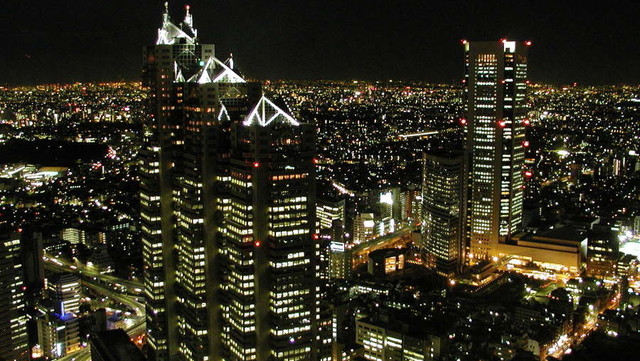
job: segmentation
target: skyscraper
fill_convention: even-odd
[[[230,210],[221,232],[222,238],[221,252],[226,265],[222,287],[225,297],[222,308],[224,324],[223,341],[229,349],[228,359],[241,360],[297,360],[306,359],[318,351],[317,347],[319,306],[316,295],[319,285],[316,278],[315,191],[314,159],[315,147],[313,126],[306,124],[300,124],[263,96],[244,122],[233,124],[230,169]]]
[[[320,358],[325,330],[331,330],[322,317],[317,278],[319,252],[315,233],[315,144],[313,127],[300,123],[263,94],[260,84],[245,82],[231,57],[223,62],[215,57],[213,44],[200,44],[188,6],[185,18],[181,25],[174,25],[166,9],[156,44],[145,48],[143,82],[149,89],[149,113],[147,146],[141,154],[141,207],[149,356],[150,360],[291,360]]]
[[[19,360],[28,360],[28,353],[27,318],[26,314],[23,281],[24,277],[21,260],[20,239],[20,233],[1,228],[0,233],[0,323],[2,327],[0,331],[0,358],[8,361]]]
[[[193,27],[192,17],[187,9],[184,21],[176,26],[170,19],[167,3],[156,43],[144,49],[143,83],[149,90],[147,107],[148,117],[145,127],[146,147],[140,151],[141,203],[141,222],[144,268],[143,272],[146,300],[146,310],[147,340],[150,352],[149,358],[153,360],[167,360],[177,353],[176,286],[176,255],[173,190],[175,165],[183,143],[180,135],[183,130],[180,109],[175,109],[183,94],[181,85],[185,82],[185,77],[190,78],[198,71],[199,63],[213,56],[213,44],[198,44],[197,32]]]
[[[527,48],[530,42],[520,43],[504,40],[493,42],[470,42],[464,41],[466,70],[465,77],[467,100],[467,128],[466,153],[468,169],[467,207],[468,209],[466,230],[470,249],[468,255],[470,259],[488,259],[497,254],[498,245],[508,240],[522,226],[523,179],[525,127],[528,123],[526,102]]]
[[[422,256],[426,266],[434,269],[440,274],[447,276],[453,275],[459,271],[463,252],[463,242],[462,222],[464,218],[463,205],[464,159],[462,153],[430,152],[424,154],[423,162],[422,211]]]

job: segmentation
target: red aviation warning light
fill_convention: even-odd
[[[523,125],[526,126],[530,126],[531,124],[530,120],[528,119],[524,119],[522,122]]]
[[[313,240],[317,240],[319,239],[319,235],[315,233],[313,235],[312,233],[312,238]]]
[[[528,140],[524,140],[526,141],[523,141],[522,146],[526,148],[530,146],[530,142]]]
[[[525,177],[527,178],[531,178],[533,176],[533,172],[530,170],[528,170],[524,172]]]
[[[525,44],[527,46],[531,46],[532,45],[532,41],[526,41]]]
[[[464,118],[460,118],[459,121],[460,125],[465,126],[467,124],[467,120]]]
[[[504,120],[500,120],[499,122],[498,120],[498,126],[501,128],[505,128],[506,126],[506,122]]]
[[[461,42],[464,46],[466,44],[469,42],[465,39],[462,39]]]
[[[260,247],[261,245],[261,241],[257,240],[255,241],[254,242],[254,246],[256,247]]]
[[[254,162],[253,165],[254,168],[257,168],[261,165],[257,162]]]

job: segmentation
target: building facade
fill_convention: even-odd
[[[353,243],[358,244],[368,241],[376,236],[376,232],[375,225],[376,225],[374,213],[358,213],[355,218],[353,226]]]
[[[525,128],[528,124],[526,98],[527,60],[527,49],[530,42],[520,43],[504,39],[496,42],[464,42],[466,71],[465,76],[467,103],[467,127],[466,154],[468,169],[467,210],[466,230],[469,247],[468,258],[482,260],[491,258],[496,255],[497,245],[506,241],[522,227],[523,184],[525,140]]]
[[[345,199],[330,199],[327,198],[323,199],[318,199],[317,204],[317,221],[318,225],[317,230],[319,232],[324,229],[328,229],[333,227],[335,221],[340,221],[343,225],[345,222],[345,206],[346,202]]]
[[[0,322],[3,326],[0,332],[0,358],[8,361],[19,360],[28,360],[27,316],[26,315],[23,282],[24,277],[21,259],[20,238],[20,233],[0,228]]]
[[[330,320],[321,302],[320,257],[322,251],[316,234],[315,163],[315,130],[309,125],[300,123],[279,106],[263,95],[260,84],[244,81],[231,58],[223,62],[215,58],[213,44],[200,44],[188,6],[185,18],[179,25],[173,24],[166,9],[156,44],[145,48],[143,83],[149,90],[147,145],[141,156],[141,206],[149,360],[296,360],[321,359],[330,353]]]
[[[48,278],[47,285],[49,296],[53,304],[53,311],[61,317],[67,314],[78,315],[80,310],[81,288],[80,281],[77,275],[69,273],[63,273],[59,274],[55,274]]]
[[[588,276],[604,279],[614,279],[616,275],[616,267],[621,254],[619,250],[618,228],[601,225],[596,225],[594,228],[588,231],[587,252],[587,263],[586,272]]]
[[[423,262],[427,267],[435,269],[439,274],[446,276],[454,275],[459,271],[464,250],[462,224],[464,217],[463,204],[464,158],[461,153],[442,153],[433,152],[424,154],[423,162],[422,217],[422,253]]]
[[[431,333],[415,324],[410,324],[383,316],[379,318],[367,318],[356,320],[356,342],[364,347],[364,359],[372,361],[428,361],[437,360],[446,352],[447,346],[446,338],[434,333]]]

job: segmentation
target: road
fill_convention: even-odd
[[[138,301],[136,296],[121,293],[121,291],[115,288],[109,288],[99,282],[104,282],[114,287],[124,287],[128,293],[137,294],[142,294],[142,285],[140,282],[125,280],[119,278],[108,274],[103,274],[99,271],[90,267],[85,266],[79,262],[73,263],[47,255],[42,258],[45,262],[45,268],[55,272],[65,272],[77,274],[81,279],[82,285],[95,291],[106,297],[124,305],[134,311],[136,315],[134,323],[126,327],[125,331],[134,339],[138,338],[146,333],[146,326],[145,322],[144,305]],[[70,354],[57,359],[63,361],[91,361],[90,347],[86,347]]]
[[[358,254],[365,252],[369,252],[378,249],[386,247],[390,244],[396,242],[402,238],[407,236],[413,231],[414,227],[412,226],[406,226],[393,233],[379,237],[373,239],[359,244],[352,248],[353,255]]]
[[[84,276],[96,278],[108,283],[115,284],[126,287],[130,293],[141,293],[143,285],[138,281],[125,280],[115,276],[103,273],[99,270],[92,267],[88,267],[78,261],[74,263],[46,254],[45,254],[43,258],[47,269],[57,272],[67,272],[80,274]]]
[[[603,313],[608,309],[615,309],[619,307],[621,298],[621,294],[617,292],[600,311],[596,310],[587,316],[587,320],[582,324],[574,334],[558,341],[555,349],[548,354],[559,359],[570,350],[572,346],[579,345],[589,335],[598,328],[598,322],[597,324],[598,315]]]
[[[357,245],[351,249],[353,260],[353,268],[367,261],[369,253],[378,249],[389,248],[399,246],[405,246],[411,242],[411,233],[415,227],[412,226],[406,226],[393,233],[375,238]]]
[[[136,315],[140,315],[144,313],[144,305],[136,300],[133,296],[125,295],[119,293],[115,290],[109,289],[97,283],[86,280],[82,280],[81,283],[88,288],[92,289],[105,296],[113,300],[126,306],[135,311]]]

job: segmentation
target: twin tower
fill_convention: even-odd
[[[223,62],[216,57],[213,44],[201,44],[188,7],[184,20],[178,24],[171,20],[168,10],[164,13],[156,44],[144,48],[143,85],[149,89],[145,148],[140,152],[141,182],[141,223],[143,247],[148,353],[150,360],[329,360],[331,350],[331,322],[322,295],[326,290],[326,280],[316,276],[327,266],[322,264],[315,228],[315,131],[312,125],[302,124],[262,93],[261,84],[245,81],[231,57]]]

